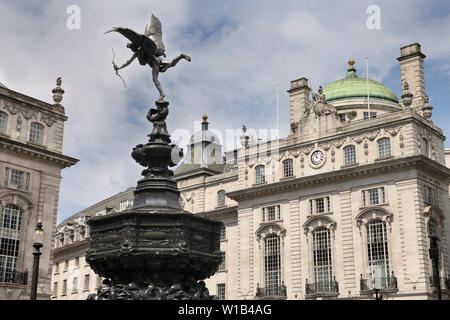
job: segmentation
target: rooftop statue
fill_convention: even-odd
[[[165,94],[158,79],[159,72],[164,72],[168,69],[175,66],[182,58],[191,62],[191,58],[185,54],[181,54],[171,61],[163,60],[166,56],[165,49],[162,39],[162,25],[158,18],[152,14],[152,16],[145,29],[144,34],[139,34],[129,28],[123,27],[116,27],[104,33],[118,32],[131,41],[126,46],[133,51],[132,57],[120,67],[116,65],[113,57],[113,66],[118,76],[118,70],[119,70],[129,65],[137,58],[140,64],[144,65],[148,64],[152,69],[152,73],[153,81],[160,95],[158,102],[163,102],[166,95]]]

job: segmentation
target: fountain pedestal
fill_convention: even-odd
[[[96,294],[90,295],[88,299],[103,299],[107,300],[120,299],[143,300],[166,299],[213,299],[202,280],[211,276],[216,272],[221,261],[220,254],[220,231],[223,226],[222,222],[206,219],[182,210],[179,203],[179,191],[176,183],[171,177],[174,173],[167,167],[175,165],[172,155],[178,156],[181,151],[176,145],[170,145],[170,137],[167,132],[165,120],[167,116],[168,102],[156,102],[157,109],[151,109],[147,117],[154,125],[148,144],[135,146],[131,155],[137,162],[147,168],[141,174],[145,177],[137,182],[133,207],[124,211],[91,218],[87,222],[90,229],[90,244],[86,258],[88,263],[95,272],[105,279]]]

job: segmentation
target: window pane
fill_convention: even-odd
[[[379,153],[379,158],[387,158],[391,156],[390,142],[389,138],[383,138],[378,141]]]
[[[271,207],[266,208],[267,214],[267,221],[271,221],[276,220],[276,208],[275,206],[271,206]]]
[[[1,112],[0,113],[0,133],[6,134],[7,125],[7,121],[8,117],[5,113]]]
[[[39,144],[43,144],[44,127],[41,124],[37,123],[33,123],[31,124],[30,133],[30,142],[36,143]]]
[[[0,272],[4,273],[6,277],[12,276],[16,269],[19,252],[21,223],[22,217],[22,213],[19,207],[13,204],[9,204],[4,206],[0,216]]]
[[[315,281],[320,291],[331,291],[332,279],[332,267],[331,252],[330,235],[330,231],[324,227],[320,227],[313,232],[313,247],[314,271]]]
[[[379,204],[379,194],[378,189],[370,189],[368,190],[369,198],[369,205]]]
[[[224,190],[220,190],[218,193],[218,206],[224,206],[225,204],[225,192]]]
[[[265,286],[269,288],[280,287],[281,283],[281,268],[280,245],[280,238],[276,235],[273,234],[266,237],[264,241],[265,247],[264,263],[265,279]]]
[[[385,287],[387,284],[387,277],[389,277],[389,265],[388,248],[386,227],[386,223],[379,219],[375,219],[367,224],[368,262],[369,266],[368,270],[369,278],[372,279],[372,283],[381,287]]]
[[[217,296],[219,300],[224,300],[226,296],[225,288],[225,284],[223,283],[219,284],[217,284]]]
[[[258,166],[255,168],[256,174],[256,183],[260,183],[265,181],[265,167],[261,165],[262,166]]]
[[[11,173],[9,186],[12,188],[19,189],[17,190],[22,190],[23,184],[23,182],[24,172],[13,169],[11,169]]]
[[[283,162],[283,176],[285,177],[289,177],[293,176],[293,161],[292,159],[288,159]]]
[[[356,157],[355,146],[351,145],[344,148],[344,164],[347,165],[355,164],[356,162]]]

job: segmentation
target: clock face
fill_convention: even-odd
[[[324,157],[323,153],[319,150],[318,150],[314,152],[313,152],[311,156],[311,161],[314,165],[318,165],[321,164],[324,158]]]

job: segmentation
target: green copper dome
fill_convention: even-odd
[[[322,92],[325,94],[326,102],[329,102],[342,99],[348,99],[357,98],[355,99],[367,98],[367,88],[369,88],[369,97],[372,98],[382,99],[393,102],[398,103],[398,99],[394,93],[388,88],[379,82],[369,79],[367,84],[367,78],[359,78],[356,74],[356,69],[353,68],[354,60],[350,58],[349,62],[350,66],[346,78],[334,82],[324,87]]]

